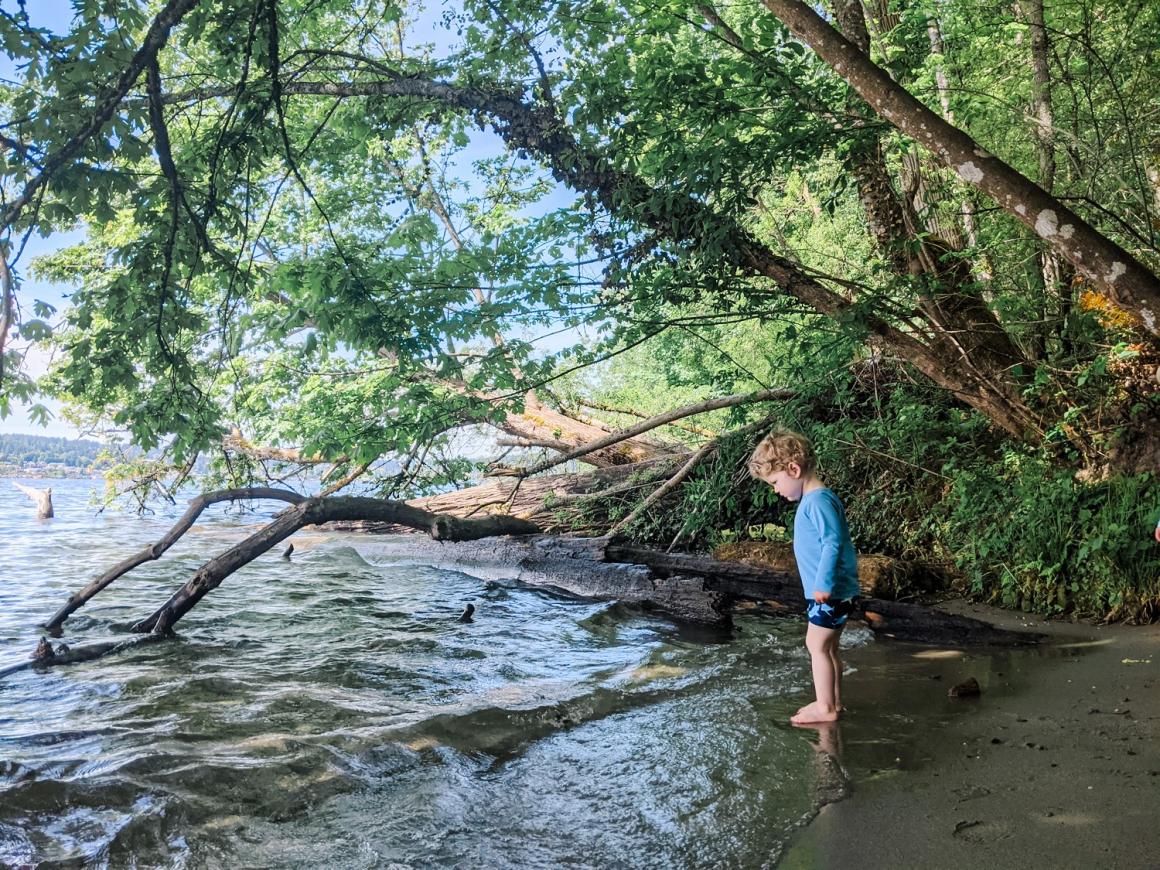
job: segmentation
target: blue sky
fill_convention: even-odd
[[[21,281],[19,296],[27,314],[33,300],[42,300],[60,309],[64,306],[69,287],[34,280],[29,274],[29,263],[36,257],[53,252],[81,240],[83,233],[58,234],[45,238],[35,234],[31,237],[20,260],[16,265]],[[49,435],[63,437],[77,437],[76,429],[58,416],[45,428],[29,421],[26,409],[18,406],[9,417],[0,421],[0,433],[15,433]],[[37,0],[25,4],[30,20],[36,25],[59,31],[66,30],[72,18],[71,4],[65,0]],[[33,376],[43,372],[48,362],[47,352],[33,349],[28,356],[28,369]],[[13,79],[15,72],[12,60],[0,51],[0,78]],[[9,0],[5,0],[1,5],[8,8],[16,5]],[[52,402],[46,402],[55,412],[59,406]]]

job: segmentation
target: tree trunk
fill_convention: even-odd
[[[840,76],[859,92],[875,112],[928,149],[944,164],[955,170],[963,180],[983,191],[1017,219],[1027,225],[1101,289],[1116,304],[1140,318],[1147,331],[1160,337],[1160,280],[1150,270],[1051,195],[976,143],[970,136],[945,121],[901,87],[854,44],[842,36],[802,0],[762,0],[768,9]]]
[[[919,288],[919,305],[932,332],[932,345],[946,360],[958,359],[960,378],[974,380],[979,390],[990,392],[990,400],[1008,418],[1027,420],[1033,416],[1022,399],[1019,383],[1009,373],[1024,360],[1017,347],[981,297],[971,275],[969,265],[943,240],[928,237],[920,214],[908,201],[901,201],[894,192],[882,153],[882,141],[876,132],[863,131],[848,158],[873,235],[879,247],[901,279],[909,280],[913,275],[925,284]],[[870,37],[860,0],[835,0],[835,18],[848,39],[866,54],[870,48]],[[914,159],[907,174],[913,184],[922,185],[921,166]],[[853,112],[863,108],[860,102],[850,107]],[[934,207],[923,201],[924,211]],[[906,193],[916,197],[917,188]]]
[[[535,524],[511,516],[491,516],[478,520],[464,520],[435,515],[400,502],[358,497],[332,497],[324,499],[307,499],[287,509],[265,527],[201,567],[192,578],[151,615],[132,626],[134,631],[145,632],[169,629],[227,577],[304,526],[321,524],[332,521],[368,520],[395,523],[428,531],[435,541],[452,541],[506,534],[527,534],[540,531]]]
[[[1030,109],[1039,161],[1039,184],[1049,194],[1053,193],[1056,173],[1055,124],[1051,90],[1050,59],[1050,42],[1046,25],[1043,0],[1017,0],[1018,12],[1028,26],[1030,39],[1029,61],[1032,73],[1031,102]],[[1049,313],[1048,300],[1054,298],[1057,323],[1057,334],[1066,347],[1065,333],[1072,300],[1072,280],[1074,272],[1055,251],[1044,245],[1038,256],[1043,292],[1040,310],[1042,323],[1037,326],[1038,349],[1041,355],[1046,349]]]

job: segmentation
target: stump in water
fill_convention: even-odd
[[[30,487],[14,482],[14,486],[22,492],[32,501],[37,504],[38,518],[46,519],[54,517],[54,511],[52,501],[52,487],[41,490]]]

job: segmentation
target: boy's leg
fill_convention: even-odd
[[[833,695],[835,708],[840,712],[844,709],[841,702],[841,686],[843,667],[842,661],[840,655],[840,636],[844,625],[834,630],[834,639],[830,649],[830,657],[832,664],[834,676],[834,690]]]
[[[798,724],[817,722],[835,721],[839,714],[835,701],[836,688],[833,649],[840,634],[839,630],[824,628],[809,622],[807,627],[806,645],[811,657],[811,665],[816,697],[815,702],[802,708],[791,718],[791,722]]]

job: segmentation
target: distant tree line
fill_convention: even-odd
[[[99,442],[87,440],[74,440],[62,438],[19,434],[0,434],[0,464],[10,464],[25,465],[42,463],[47,464],[60,464],[71,467],[84,468],[94,464],[98,459],[103,449]]]

